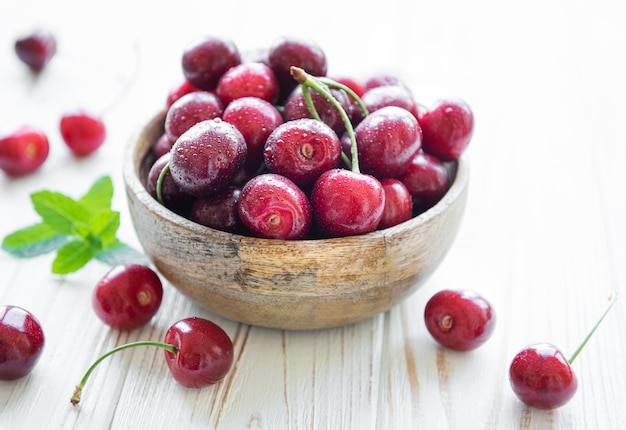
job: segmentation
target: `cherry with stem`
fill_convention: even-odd
[[[590,339],[615,303],[617,296],[616,294],[610,298],[610,302],[604,312],[583,340],[579,346],[568,360],[557,347],[549,343],[540,343],[529,346],[518,353],[514,358],[510,366],[509,373],[510,384],[517,397],[524,403],[529,406],[541,409],[550,410],[563,406],[574,396],[578,387],[578,380],[572,368],[573,363]]]

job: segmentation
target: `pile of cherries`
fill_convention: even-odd
[[[168,93],[163,134],[153,146],[152,167],[147,176],[147,189],[160,202],[173,211],[203,225],[228,232],[275,239],[296,239],[358,235],[397,225],[430,208],[445,194],[451,183],[450,166],[456,162],[468,145],[473,132],[473,113],[461,99],[439,100],[429,110],[419,104],[410,89],[395,76],[373,76],[361,82],[355,78],[329,78],[327,60],[323,51],[310,40],[280,37],[267,50],[241,53],[232,41],[207,35],[192,42],[182,53],[183,83]]]
[[[16,128],[13,132],[0,137],[0,169],[10,176],[15,177],[30,175],[39,169],[47,159],[50,151],[50,142],[47,133],[40,128],[31,124],[26,124]],[[104,142],[106,137],[106,129],[102,118],[81,108],[71,112],[67,112],[62,115],[59,122],[59,131],[63,142],[75,156],[81,157],[89,155],[96,151]],[[39,30],[18,38],[15,43],[15,51],[17,56],[36,76],[42,73],[57,52],[57,44],[54,35],[47,31]]]

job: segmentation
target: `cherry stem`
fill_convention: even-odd
[[[91,374],[102,361],[114,353],[133,347],[142,346],[154,346],[166,349],[175,355],[178,351],[178,348],[173,345],[156,341],[137,341],[121,345],[107,352],[98,358],[88,369],[79,383],[76,387],[70,402],[75,406],[80,402],[81,398],[82,390],[84,387]]]
[[[327,84],[332,81],[326,79],[322,80],[309,74],[299,67],[291,66],[290,71],[291,75],[302,88],[304,100],[312,115],[315,119],[320,120],[319,116],[313,104],[308,88],[310,88],[322,95],[339,113],[344,124],[351,143],[351,161],[349,161],[342,150],[342,157],[350,166],[352,171],[356,173],[360,173],[359,167],[357,145],[353,127],[349,118],[345,110],[337,100],[333,96],[330,92]],[[354,97],[359,97],[351,91]],[[337,88],[342,84],[336,83]]]
[[[609,297],[610,302],[604,312],[587,335],[568,361],[571,365],[577,357],[588,342],[601,323],[604,319],[615,303],[617,299],[617,292]]]
[[[162,205],[164,205],[162,192],[162,188],[165,176],[170,169],[170,163],[168,162],[163,168],[160,173],[158,179],[157,177],[156,189],[157,201]]]

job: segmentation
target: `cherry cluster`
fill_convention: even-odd
[[[162,204],[177,213],[205,226],[229,232],[276,239],[296,239],[358,235],[397,225],[426,210],[442,198],[451,184],[451,168],[469,144],[473,131],[473,113],[461,99],[440,100],[429,109],[419,104],[406,84],[393,75],[374,76],[363,80],[343,77],[329,78],[326,54],[311,40],[282,37],[266,49],[252,53],[241,52],[231,40],[206,35],[193,41],[182,53],[183,82],[168,93],[163,133],[153,147],[151,168],[147,175],[147,190]]]
[[[48,157],[50,149],[49,137],[41,128],[27,124],[4,136],[0,136],[0,170],[13,177],[28,175],[38,170]],[[73,154],[80,157],[89,155],[98,149],[103,143],[106,137],[105,126],[101,118],[84,110],[80,109],[62,114],[59,124],[59,130],[63,141]],[[17,39],[15,43],[15,51],[18,58],[36,75],[40,74],[57,52],[57,44],[54,35],[46,31],[38,30]]]

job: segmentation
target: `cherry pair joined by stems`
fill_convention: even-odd
[[[75,407],[80,402],[83,390],[90,376],[97,366],[106,358],[120,351],[138,346],[152,346],[164,349],[165,359],[171,374],[178,383],[188,388],[202,388],[219,382],[226,376],[232,366],[234,356],[232,341],[225,331],[215,323],[206,319],[197,317],[189,317],[176,322],[167,330],[163,342],[153,341],[138,341],[119,346],[107,352],[101,356],[90,366],[77,386],[71,398],[71,402]]]

